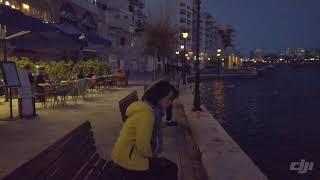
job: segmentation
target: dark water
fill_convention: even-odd
[[[288,66],[276,67],[276,71],[271,75],[256,79],[246,80],[220,80],[211,82],[203,83],[201,87],[202,93],[206,95],[202,97],[203,102],[208,108],[214,116],[234,139],[268,177],[272,180],[313,180],[320,179],[320,71],[320,66],[313,65],[297,68],[293,68]],[[296,171],[290,171],[289,169],[291,162],[298,162],[302,159],[314,163],[313,170],[301,175]]]

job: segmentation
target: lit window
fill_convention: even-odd
[[[23,3],[22,6],[23,9],[28,10],[30,9],[30,6],[27,4]]]
[[[6,0],[5,5],[10,6],[10,4],[8,0],[7,2]]]

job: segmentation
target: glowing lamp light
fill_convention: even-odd
[[[178,51],[176,51],[176,55],[179,55],[181,53]]]
[[[30,9],[30,6],[27,4],[23,3],[22,6],[23,9],[28,10]]]
[[[5,1],[5,5],[10,6],[10,2],[9,1]]]
[[[187,32],[183,32],[182,35],[184,39],[187,39],[189,35],[189,33]]]
[[[185,47],[186,46],[182,45],[179,47],[183,50]]]
[[[11,5],[12,10],[13,9],[15,9],[17,8],[13,5]]]
[[[221,49],[217,49],[217,52],[220,53],[223,51]]]

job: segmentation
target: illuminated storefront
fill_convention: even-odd
[[[0,4],[5,4],[3,5],[9,6],[13,9],[14,9],[18,10],[22,12],[26,15],[34,17],[42,20],[45,22],[51,22],[51,17],[50,13],[49,6],[46,2],[47,1],[31,1],[13,0],[0,0]]]

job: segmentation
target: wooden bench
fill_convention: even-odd
[[[138,96],[137,91],[134,91],[132,92],[127,96],[119,101],[119,107],[121,114],[123,122],[125,122],[127,118],[126,113],[126,111],[130,104],[132,104],[134,102],[139,100]]]
[[[104,180],[108,179],[106,174],[107,162],[105,159],[101,158],[97,151],[94,140],[90,122],[86,122],[78,127],[35,157],[21,166],[19,167],[3,179],[6,180],[45,180],[49,179],[58,180],[69,180],[73,179],[78,180],[90,180],[101,179],[102,176]]]

